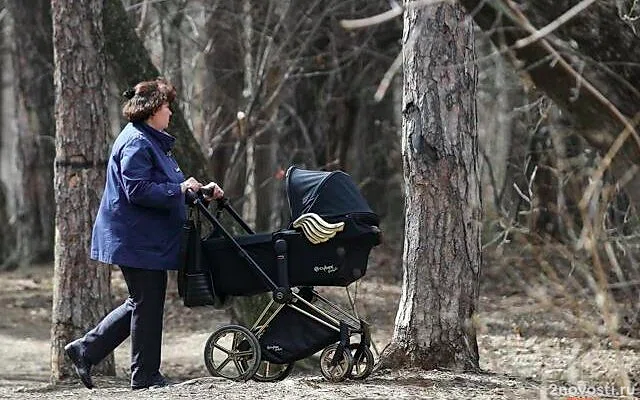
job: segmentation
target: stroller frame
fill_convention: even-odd
[[[283,379],[290,373],[295,362],[303,357],[283,363],[271,362],[261,348],[260,340],[276,317],[285,309],[290,309],[310,319],[336,333],[339,340],[324,348],[320,357],[320,365],[323,376],[330,381],[337,382],[347,378],[356,379],[364,379],[369,376],[373,368],[374,360],[373,354],[369,348],[371,343],[369,323],[351,314],[318,293],[313,287],[293,288],[289,286],[288,272],[287,241],[281,236],[298,232],[291,230],[282,230],[275,233],[274,247],[277,258],[278,284],[266,273],[220,222],[221,213],[226,210],[248,235],[256,234],[232,207],[226,198],[217,200],[216,216],[212,214],[204,203],[202,194],[190,192],[188,198],[190,206],[195,207],[232,246],[260,277],[265,285],[272,293],[272,297],[252,326],[250,330],[238,325],[226,325],[212,333],[205,346],[205,365],[212,375],[239,381],[253,379],[259,381],[275,381]],[[215,350],[221,350],[224,358],[220,363],[214,358]],[[224,346],[223,342],[229,334],[232,336],[231,343]],[[350,338],[355,335],[359,336],[359,343],[351,343]],[[320,349],[313,350],[311,355]]]

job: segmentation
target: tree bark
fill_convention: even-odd
[[[473,318],[477,307],[479,277],[481,261],[481,206],[477,157],[477,122],[475,98],[477,77],[472,22],[465,19],[464,10],[457,4],[441,3],[435,5],[411,7],[405,9],[403,47],[404,67],[403,132],[403,167],[406,190],[405,211],[405,236],[403,260],[403,285],[392,341],[382,354],[380,366],[393,368],[414,367],[426,369],[441,368],[460,370],[479,370],[479,358]]]
[[[53,160],[55,155],[53,110],[54,106],[54,96],[52,70],[53,60],[50,2],[43,0],[30,0],[26,1],[8,0],[7,7],[13,19],[13,33],[15,47],[12,52],[13,64],[17,82],[16,99],[16,112],[18,129],[17,158],[19,180],[10,183],[16,186],[17,217],[15,246],[13,253],[4,264],[7,269],[32,263],[53,260],[54,231],[53,227],[55,206],[53,196]]]
[[[54,77],[56,92],[55,108],[56,134],[55,186],[56,224],[55,261],[52,324],[52,381],[57,381],[69,376],[72,372],[69,360],[64,357],[63,345],[83,334],[111,310],[110,275],[109,268],[89,259],[89,255],[92,227],[104,185],[107,150],[107,138],[109,130],[106,71],[106,62],[103,50],[104,36],[102,24],[103,1],[99,0],[53,0],[51,4],[53,13]],[[93,370],[113,375],[115,371],[112,355]]]
[[[114,72],[115,81],[119,89],[123,91],[142,80],[156,78],[159,74],[158,69],[154,65],[143,43],[135,32],[135,27],[120,0],[105,0],[104,5],[103,22],[105,38],[105,52],[110,69]],[[177,107],[173,109],[173,113],[168,131],[178,138],[174,150],[177,159],[186,176],[194,176],[200,180],[205,180],[207,176],[206,165],[202,150],[196,141],[180,109]]]
[[[638,35],[631,26],[620,17],[616,2],[595,2],[588,8],[564,24],[545,40],[551,45],[589,82],[596,88],[627,118],[634,118],[640,111],[640,70],[634,67],[640,60],[640,46],[637,46]],[[558,62],[552,62],[549,52],[540,40],[506,54],[518,61],[519,68],[527,72],[537,87],[545,92],[554,102],[565,110],[565,114],[576,128],[576,132],[586,139],[588,143],[605,155],[625,126],[604,102],[585,89],[585,83],[580,81]],[[499,46],[504,41],[505,46],[512,46],[517,40],[529,35],[515,20],[502,13],[494,1],[461,0],[461,4],[468,10],[481,28],[489,33],[493,41]],[[610,170],[619,180],[630,172],[637,171],[626,185],[625,189],[636,209],[640,211],[640,176],[637,172],[640,162],[640,142],[630,137],[614,158]],[[536,28],[540,29],[580,1],[576,0],[544,0],[520,2],[527,7],[519,7]]]

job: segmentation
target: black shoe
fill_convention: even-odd
[[[149,384],[132,384],[132,390],[147,389],[153,389],[165,387],[175,384],[169,380],[160,373],[157,373],[153,378]]]
[[[82,382],[88,389],[92,389],[94,386],[90,375],[91,365],[84,357],[80,348],[81,345],[75,341],[68,344],[63,348],[66,354],[71,360],[73,364],[74,369],[76,373]]]

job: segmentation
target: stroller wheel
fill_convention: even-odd
[[[260,361],[261,353],[260,346],[254,334],[244,327],[235,325],[227,325],[215,331],[209,338],[206,343],[204,353],[205,364],[209,372],[213,376],[218,376],[238,381],[245,381],[252,378],[260,365]]]
[[[374,358],[373,354],[369,348],[356,343],[349,344],[349,349],[354,360],[352,368],[348,377],[355,380],[364,380],[371,374],[374,364]]]
[[[258,369],[254,375],[253,380],[260,382],[274,382],[279,381],[285,379],[289,375],[293,368],[295,363],[294,362],[286,364],[277,364],[262,360],[260,364]]]
[[[353,366],[353,358],[350,351],[347,348],[343,349],[342,354],[338,356],[337,362],[333,364],[334,356],[340,344],[336,343],[325,348],[321,354],[320,359],[320,364],[322,375],[328,380],[332,382],[339,382],[345,380],[349,374]]]

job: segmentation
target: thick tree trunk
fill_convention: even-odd
[[[17,155],[17,168],[20,178],[12,183],[16,188],[17,221],[16,226],[16,245],[12,255],[5,263],[5,267],[13,267],[32,263],[52,260],[54,237],[53,161],[55,155],[53,110],[54,106],[54,96],[52,70],[53,60],[50,2],[43,0],[30,0],[26,1],[8,0],[7,6],[14,22],[13,26],[15,47],[12,55],[17,84],[16,97],[16,111],[18,130]]]
[[[105,37],[105,51],[110,69],[113,70],[116,83],[118,87],[122,91],[142,80],[156,78],[159,74],[142,42],[135,32],[135,27],[125,10],[120,0],[105,0],[104,5],[103,22]],[[182,113],[179,108],[174,108],[170,126],[167,131],[178,138],[175,148],[176,157],[186,176],[194,176],[198,179],[203,180],[207,179],[207,171],[203,151],[196,141]]]
[[[106,72],[106,63],[102,44],[104,40],[102,25],[103,2],[99,0],[52,0],[56,99],[55,103],[56,133],[55,187],[56,209],[56,229],[55,262],[52,325],[52,380],[57,381],[72,374],[69,360],[65,358],[63,348],[65,344],[84,333],[98,322],[111,308],[109,267],[89,260],[89,255],[92,227],[98,207],[105,178],[104,173],[108,148],[106,139],[109,131]],[[95,370],[109,374],[115,374],[113,355]]]
[[[640,49],[638,35],[630,25],[619,16],[618,6],[624,3],[608,1],[594,3],[578,15],[563,24],[544,40],[553,47],[627,118],[634,118],[640,111],[640,69],[634,67],[640,60]],[[527,46],[512,51],[523,70],[527,72],[538,88],[543,91],[557,104],[565,110],[565,116],[571,119],[578,133],[603,154],[607,153],[618,136],[624,130],[624,125],[607,104],[587,90],[585,82],[578,79],[561,63],[555,62],[542,41],[537,41]],[[461,4],[473,14],[473,18],[483,30],[490,32],[492,40],[498,45],[512,46],[517,40],[529,35],[515,20],[498,11],[498,6],[492,1],[462,0]],[[640,142],[630,136],[613,160],[611,170],[618,179],[637,171],[624,188],[636,209],[640,210],[640,175],[637,170],[640,166]],[[527,7],[519,7],[535,27],[539,29],[548,24],[571,7],[577,4],[578,0],[521,1]]]
[[[404,36],[403,165],[406,190],[405,213],[405,237],[403,261],[403,287],[392,342],[382,354],[381,367],[451,368],[457,370],[478,370],[479,358],[473,318],[476,310],[481,259],[481,206],[477,158],[477,124],[475,94],[477,77],[472,22],[465,19],[464,10],[458,5],[442,3],[428,6],[407,8],[404,18]]]

